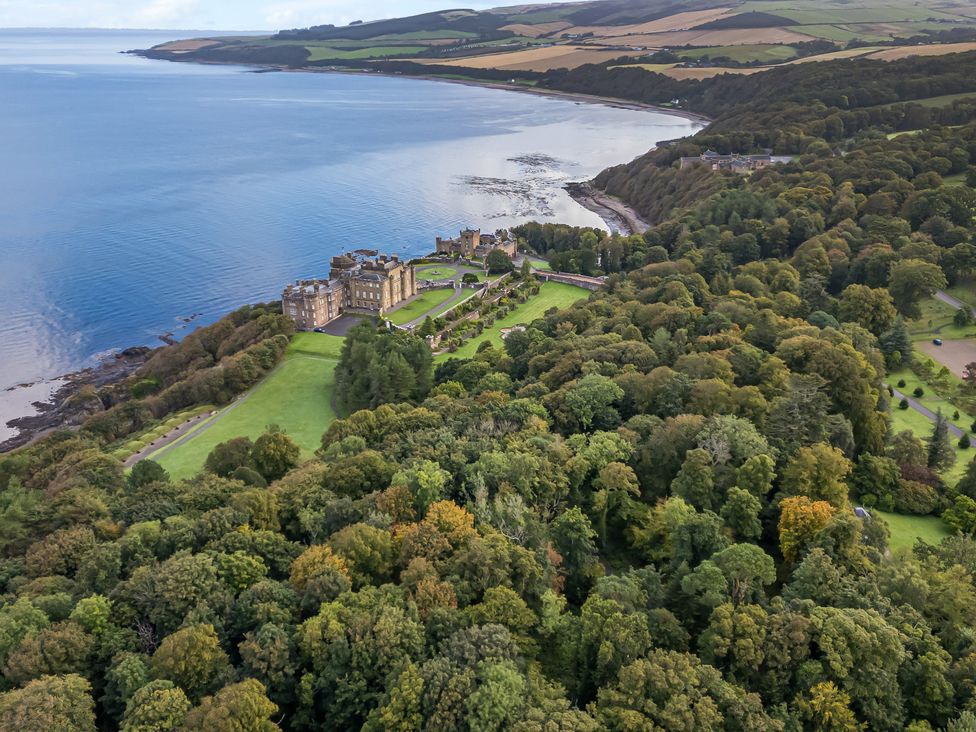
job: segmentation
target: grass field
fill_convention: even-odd
[[[527,324],[540,317],[551,308],[565,308],[581,299],[588,297],[588,291],[578,287],[561,283],[547,282],[542,284],[539,294],[514,310],[506,317],[495,322],[492,327],[476,337],[468,341],[456,352],[442,354],[435,360],[445,360],[450,357],[461,358],[471,358],[483,342],[489,341],[498,346],[502,345],[500,329],[522,324]]]
[[[956,325],[953,320],[956,310],[951,306],[935,298],[930,298],[921,303],[922,318],[907,323],[908,330],[913,341],[926,340],[937,337],[947,339],[959,339],[976,337],[976,325],[962,326]]]
[[[698,59],[708,56],[713,59],[723,57],[729,58],[735,61],[744,63],[754,61],[773,63],[793,59],[796,55],[796,49],[789,45],[777,44],[745,44],[734,46],[722,46],[698,48],[680,51],[678,55],[683,58]]]
[[[423,315],[432,309],[444,303],[455,295],[454,288],[440,288],[427,291],[403,307],[389,313],[386,317],[396,325],[403,325]]]
[[[321,436],[334,417],[331,403],[335,369],[343,338],[324,334],[302,333],[294,336],[283,363],[243,399],[228,406],[205,428],[198,429],[182,442],[153,456],[176,480],[190,477],[200,471],[209,452],[218,444],[235,437],[246,436],[256,439],[271,424],[279,425],[301,447],[304,458],[308,458],[319,447]]]
[[[937,545],[952,532],[938,516],[919,516],[888,513],[872,509],[872,514],[878,515],[888,524],[890,531],[889,547],[893,552],[904,549],[911,550],[917,537],[930,544]]]
[[[976,307],[976,281],[969,279],[959,280],[957,284],[945,290],[948,294],[957,299],[968,304],[973,307]]]
[[[533,270],[540,271],[552,271],[552,268],[548,261],[540,259],[530,258],[530,263]]]
[[[976,91],[940,96],[914,100],[907,103],[916,104],[931,108],[939,108],[947,106],[960,99],[971,98],[976,97]]]
[[[917,437],[924,441],[932,434],[933,424],[927,417],[912,409],[902,410],[898,408],[897,403],[893,399],[891,412],[892,426],[893,433],[909,430]],[[950,443],[956,456],[956,462],[951,468],[943,473],[942,477],[948,485],[953,486],[961,479],[969,463],[976,455],[976,450],[971,449],[967,450],[960,449],[957,445],[957,439],[950,435]],[[951,411],[946,416],[951,417]]]
[[[330,47],[309,45],[305,47],[311,52],[308,61],[317,61],[334,59],[339,60],[352,60],[378,58],[398,56],[411,56],[426,50],[428,46],[374,46],[353,50],[337,50]]]
[[[416,277],[418,281],[429,280],[436,281],[447,280],[462,276],[466,274],[473,274],[478,276],[478,281],[485,281],[484,270],[471,267],[458,267],[456,272],[454,267],[449,267],[434,264],[422,266],[416,269]]]

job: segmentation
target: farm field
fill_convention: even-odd
[[[705,57],[716,58],[726,57],[738,62],[745,63],[756,61],[769,63],[788,60],[796,56],[796,50],[791,46],[780,44],[744,44],[735,46],[728,46],[706,47],[680,51],[677,55],[683,58],[698,59]]]
[[[406,305],[391,312],[386,316],[391,322],[397,325],[403,325],[423,315],[432,309],[444,303],[455,295],[455,290],[449,287],[436,289],[428,290]]]
[[[595,48],[581,48],[573,46],[560,45],[543,47],[501,54],[493,54],[455,59],[450,59],[449,63],[452,67],[481,69],[495,68],[508,70],[545,71],[555,68],[573,68],[592,63],[600,63],[621,57],[643,55],[638,51],[614,51]],[[427,65],[443,65],[448,61],[444,59],[418,59],[418,62]]]
[[[483,342],[489,341],[498,347],[502,345],[500,329],[530,323],[552,308],[566,308],[581,299],[585,299],[590,294],[585,289],[561,283],[547,282],[542,284],[539,294],[516,308],[506,317],[496,321],[490,329],[468,341],[454,353],[446,353],[436,357],[435,361],[442,361],[452,357],[457,358],[471,358]]]
[[[379,46],[369,47],[353,50],[338,50],[328,47],[310,45],[306,47],[310,54],[308,61],[317,61],[333,59],[342,60],[352,60],[414,55],[426,50],[427,46]]]
[[[871,509],[871,513],[879,516],[888,524],[890,531],[889,549],[893,552],[904,549],[911,550],[917,537],[932,545],[937,545],[945,538],[951,535],[949,527],[938,516],[920,516],[889,513]]]
[[[279,425],[299,445],[305,458],[310,457],[319,445],[322,434],[334,418],[331,402],[335,368],[341,351],[342,338],[323,334],[301,333],[294,336],[284,362],[243,398],[225,407],[219,415],[181,441],[150,457],[168,470],[173,480],[191,477],[201,470],[208,454],[217,444],[238,436],[247,436],[255,440],[271,424]]]
[[[676,13],[667,17],[643,23],[617,26],[602,25],[598,26],[575,26],[567,29],[565,33],[578,34],[590,33],[600,37],[615,37],[657,33],[690,29],[732,14],[728,8],[716,8],[712,9]]]
[[[882,50],[869,55],[868,58],[890,61],[916,56],[932,56],[966,52],[976,50],[976,42],[964,42],[966,43],[936,44],[920,46],[903,46]]]

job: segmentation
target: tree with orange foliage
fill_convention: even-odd
[[[827,501],[814,501],[804,495],[784,499],[780,504],[781,513],[778,525],[781,551],[785,559],[792,563],[797,559],[801,550],[821,531],[825,528],[837,510]]]

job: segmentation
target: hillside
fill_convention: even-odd
[[[903,57],[924,44],[926,53],[952,52],[940,44],[976,42],[976,11],[966,0],[940,0],[923,4],[909,0],[870,0],[855,4],[842,0],[699,0],[604,0],[600,2],[527,5],[483,11],[457,9],[338,27],[330,25],[280,31],[272,36],[208,38],[162,44],[147,52],[151,57],[184,60],[269,64],[289,67],[322,66],[368,69],[388,60],[409,61],[429,68],[428,73],[446,73],[440,67],[481,78],[513,76],[531,80],[536,73],[622,59],[639,63],[656,52],[669,51],[668,61],[654,63],[654,70],[680,78],[702,78],[710,68],[730,69],[787,62],[839,53],[874,54],[879,58]],[[425,69],[400,68],[417,74]]]

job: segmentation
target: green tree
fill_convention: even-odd
[[[130,487],[137,488],[147,485],[154,482],[169,482],[169,475],[165,469],[155,461],[149,460],[141,460],[133,466],[128,476],[127,481]]]
[[[205,697],[198,706],[189,712],[182,728],[187,732],[272,732],[280,728],[267,719],[279,709],[265,694],[265,687],[256,679],[248,679],[241,682],[225,686],[212,697]]]
[[[208,455],[205,462],[205,469],[222,477],[228,477],[236,470],[242,467],[247,467],[251,465],[251,451],[254,445],[249,437],[238,437],[216,445]]]
[[[596,706],[597,719],[611,730],[637,729],[686,730],[722,729],[724,717],[712,692],[721,686],[721,678],[717,670],[700,662],[695,656],[655,648],[646,658],[639,659],[622,669],[614,683],[601,689]]]
[[[257,471],[269,482],[276,480],[282,477],[290,470],[298,465],[300,454],[300,449],[288,435],[280,431],[269,431],[261,435],[255,443],[251,452],[251,458]]]
[[[710,453],[702,449],[694,449],[687,452],[680,471],[671,486],[673,494],[699,509],[711,510],[716,502],[712,457]]]
[[[231,670],[228,656],[221,647],[213,625],[195,625],[180,629],[165,638],[152,657],[150,667],[157,678],[171,680],[183,689],[191,699],[200,697],[214,689],[227,677]]]
[[[192,705],[183,690],[168,680],[157,680],[150,682],[134,692],[128,702],[120,729],[124,732],[159,732],[163,730],[180,730]]]
[[[906,259],[895,264],[891,270],[888,289],[899,312],[906,317],[914,319],[921,317],[921,312],[918,305],[919,301],[930,296],[937,290],[945,288],[947,284],[944,274],[938,265],[918,259]]]
[[[0,729],[24,732],[96,732],[94,704],[91,694],[91,686],[87,680],[75,674],[60,676],[44,676],[29,682],[24,687],[0,694]]]
[[[801,448],[789,461],[783,471],[782,486],[784,493],[791,496],[806,496],[815,500],[825,500],[840,509],[848,505],[848,490],[845,480],[853,467],[840,450],[823,443],[819,443],[809,447]]]
[[[938,410],[932,433],[928,439],[927,462],[928,467],[937,471],[945,471],[955,463],[955,454],[950,441],[948,420]]]
[[[504,251],[500,249],[495,249],[488,253],[485,262],[487,269],[490,274],[500,274],[514,271],[514,265],[510,256]]]
[[[762,535],[762,525],[759,518],[762,507],[760,500],[747,490],[738,487],[734,487],[729,490],[726,501],[721,510],[721,515],[726,524],[738,538],[756,540]]]
[[[622,525],[636,508],[634,500],[640,497],[640,489],[636,475],[631,467],[619,462],[610,462],[600,470],[598,477],[594,482],[593,506],[598,518],[597,522],[602,544],[606,548],[608,533],[608,520],[612,515],[617,523]]]
[[[872,288],[858,284],[852,284],[843,291],[838,306],[838,313],[841,320],[855,322],[876,335],[880,335],[890,328],[897,314],[891,296],[887,290],[882,288]]]

